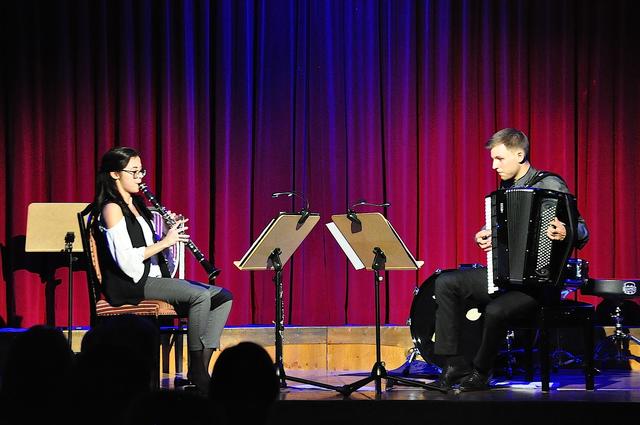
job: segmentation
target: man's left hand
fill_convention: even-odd
[[[547,229],[546,233],[548,238],[555,241],[561,241],[565,239],[566,235],[566,228],[565,223],[559,221],[556,216],[550,223]]]

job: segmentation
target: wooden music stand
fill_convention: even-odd
[[[388,220],[381,213],[361,213],[357,215],[351,211],[348,215],[332,215],[332,222],[326,225],[349,259],[356,270],[366,269],[374,272],[376,331],[376,361],[369,376],[352,384],[344,386],[342,392],[348,395],[370,382],[375,381],[376,396],[381,394],[381,383],[382,379],[393,382],[446,392],[438,386],[408,379],[388,375],[381,358],[380,325],[380,303],[379,286],[383,278],[381,271],[388,270],[417,270],[425,263],[415,259]]]
[[[73,263],[76,259],[72,254],[82,252],[82,244],[79,238],[75,241],[75,235],[79,235],[80,230],[76,214],[86,208],[87,203],[31,203],[28,208],[27,227],[26,231],[25,252],[64,253],[68,256],[68,341],[70,348],[72,344],[72,325],[73,319],[72,315],[73,277]]]
[[[241,260],[233,262],[240,270],[255,271],[274,269],[275,273],[273,280],[275,284],[276,297],[275,308],[275,365],[281,388],[287,388],[286,380],[289,380],[336,391],[342,392],[343,388],[287,375],[284,369],[283,360],[283,341],[284,327],[282,270],[284,265],[319,221],[320,217],[315,213],[311,213],[305,219],[302,214],[290,213],[280,213],[277,217],[271,220],[259,236],[252,244]]]

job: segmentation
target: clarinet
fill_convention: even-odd
[[[206,259],[204,255],[190,239],[185,244],[188,249],[189,249],[196,259],[205,270],[208,276],[209,281],[213,281],[220,273],[221,269],[217,268]],[[143,183],[138,186],[142,192],[149,201],[160,213],[165,222],[169,227],[173,227],[176,223],[176,222],[169,213],[158,201],[154,194],[151,192],[146,184]]]

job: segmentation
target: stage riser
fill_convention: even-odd
[[[285,369],[290,370],[343,371],[370,369],[375,361],[375,326],[342,326],[340,327],[287,327],[284,334],[283,355]],[[397,367],[405,362],[409,350],[413,345],[408,326],[383,326],[381,330],[381,356],[389,369]],[[222,349],[245,341],[251,341],[262,345],[275,360],[274,327],[229,327],[224,330],[221,341]],[[80,352],[81,342],[86,330],[73,330],[73,349]],[[183,339],[183,372],[187,367],[187,359],[186,334]],[[169,365],[171,374],[175,374],[174,353],[172,346]],[[212,367],[220,352],[215,352],[212,358],[211,365]]]
[[[375,327],[353,327],[345,326],[343,327],[298,327],[286,329],[283,350],[283,359],[286,370],[310,370],[332,372],[369,370],[375,361]],[[381,356],[388,370],[394,369],[400,366],[406,361],[409,351],[413,346],[409,329],[405,326],[386,326],[381,329]],[[222,338],[223,348],[244,341],[252,341],[262,345],[275,359],[275,352],[273,328],[253,328],[226,328]],[[630,343],[630,350],[635,355],[640,356],[640,346]],[[640,363],[630,362],[631,370],[640,371]],[[170,374],[176,373],[173,362],[173,352],[171,352]],[[183,351],[183,371],[187,366],[186,347]],[[604,327],[605,335],[612,335],[614,327]],[[640,338],[640,328],[633,328],[630,333]],[[212,368],[219,353],[215,353],[210,364]],[[566,350],[571,351],[571,347],[562,347]]]
[[[288,370],[313,370],[321,372],[358,371],[370,369],[375,361],[375,327],[303,327],[287,328],[284,339],[283,352],[284,367]],[[413,346],[409,329],[405,326],[386,326],[381,329],[381,356],[388,370],[394,369],[400,366],[406,361],[409,351]],[[253,341],[263,346],[275,360],[275,352],[273,328],[253,328],[226,328],[222,337],[222,348],[244,341]],[[632,343],[629,348],[632,354],[640,357],[640,346]],[[640,362],[630,362],[631,370],[640,371]],[[614,327],[603,327],[604,334],[608,336],[614,332]],[[631,334],[640,338],[640,328],[631,328]],[[187,366],[186,347],[183,352],[183,371]],[[211,364],[212,367],[219,353],[214,353]],[[170,374],[175,372],[174,364],[170,364]],[[572,352],[571,347],[561,346],[566,350]],[[171,352],[171,362],[173,362],[173,352]]]
[[[285,370],[311,370],[328,372],[366,370],[371,368],[375,361],[375,327],[305,327],[287,328],[284,335],[283,356]],[[405,362],[409,350],[413,345],[408,327],[402,326],[386,326],[381,329],[381,358],[391,370],[401,365]],[[221,341],[223,348],[245,341],[256,342],[265,348],[275,360],[274,328],[251,328],[226,328]],[[183,351],[183,370],[186,370],[186,347]],[[219,353],[217,351],[212,358],[211,368],[215,362]],[[170,374],[175,371],[174,365],[170,363]],[[170,358],[173,362],[173,351]]]

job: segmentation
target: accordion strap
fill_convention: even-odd
[[[564,183],[564,179],[559,175],[555,173],[548,171],[538,171],[526,185],[527,186],[529,187],[534,185],[539,182],[548,177],[555,177],[559,179]]]

